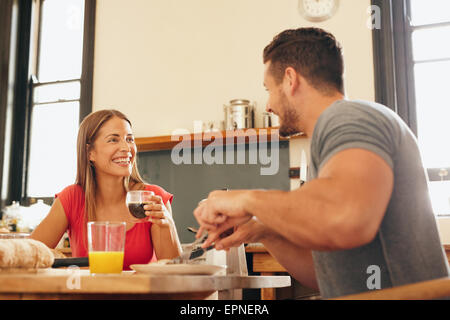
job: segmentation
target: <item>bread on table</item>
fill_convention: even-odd
[[[48,268],[52,266],[55,258],[51,249],[41,242],[33,239],[0,239],[0,269],[15,268],[29,268],[33,269],[42,268]]]

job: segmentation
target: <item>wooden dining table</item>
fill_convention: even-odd
[[[250,276],[228,275],[156,275],[127,271],[117,274],[91,275],[89,270],[77,269],[54,269],[48,268],[29,273],[15,272],[0,272],[0,299],[35,300],[100,299],[149,299],[180,300],[220,299],[229,297],[226,293],[235,289],[252,288],[264,288],[287,287],[292,283],[289,276]]]

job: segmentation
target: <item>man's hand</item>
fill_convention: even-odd
[[[196,235],[200,236],[203,230],[213,231],[217,230],[219,226],[223,230],[223,224],[227,221],[228,228],[239,225],[248,221],[252,216],[251,214],[245,211],[245,202],[247,191],[214,191],[209,194],[207,199],[201,201],[198,206],[194,211],[194,215],[200,226],[200,230]]]
[[[208,238],[203,245],[203,247],[207,247],[215,242],[215,249],[220,250],[226,250],[232,247],[237,247],[244,243],[250,243],[259,242],[266,236],[272,232],[271,230],[264,225],[255,217],[254,217],[244,223],[238,225],[230,235],[223,237],[223,233],[228,230],[234,225],[238,223],[238,221],[231,221],[236,218],[229,219],[215,231],[210,232]]]

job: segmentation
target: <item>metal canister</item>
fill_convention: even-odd
[[[235,99],[230,101],[228,105],[224,105],[225,123],[225,129],[228,130],[238,129],[253,128],[254,126],[254,114],[255,106],[249,100],[241,99]]]
[[[280,126],[279,125],[279,120],[278,116],[271,112],[263,112],[263,128],[276,127]]]

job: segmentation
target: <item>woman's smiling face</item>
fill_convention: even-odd
[[[135,143],[130,124],[127,121],[117,117],[114,117],[103,124],[99,131],[97,136],[93,144],[93,148],[89,153],[89,159],[94,165],[97,176],[103,174],[121,177],[125,177],[130,176],[135,159],[137,149]]]

